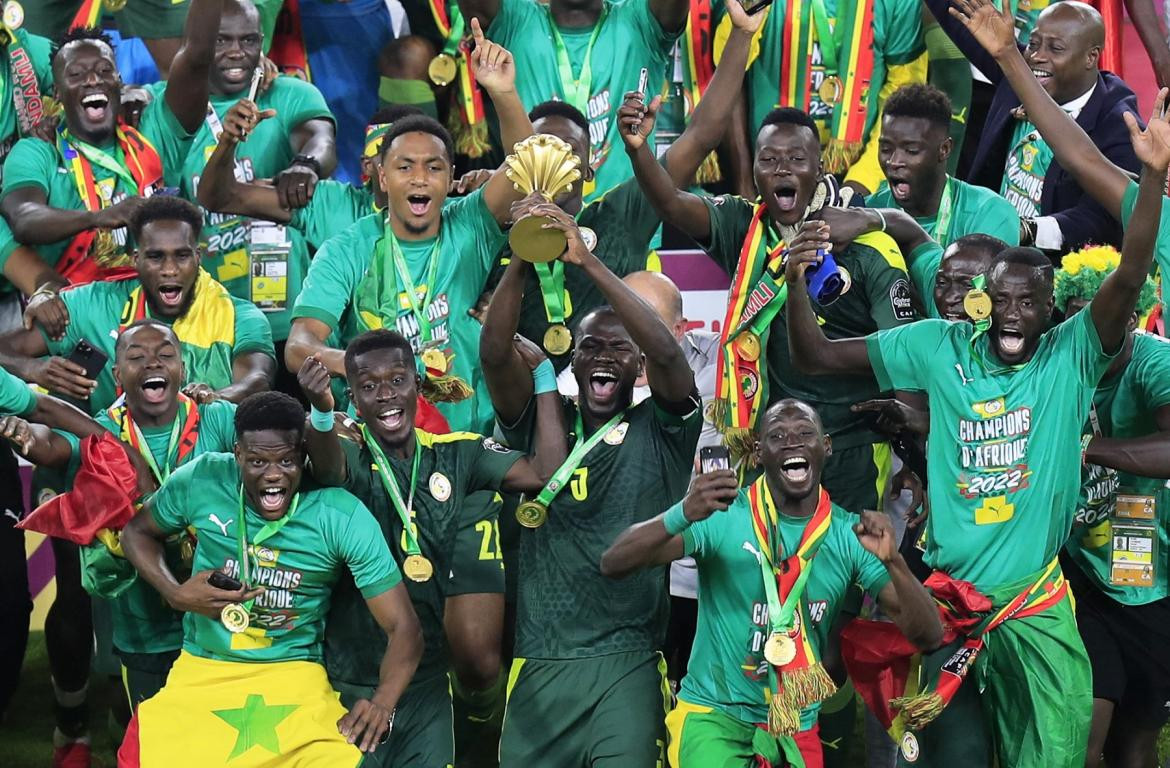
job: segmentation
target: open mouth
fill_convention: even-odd
[[[261,490],[259,502],[262,510],[271,512],[280,511],[284,506],[287,495],[287,490],[277,487],[268,487]]]
[[[1014,329],[1001,329],[998,336],[1000,350],[1011,358],[1020,355],[1024,351],[1025,339],[1023,334]]]
[[[166,397],[168,382],[166,378],[161,376],[152,376],[144,380],[141,387],[145,400],[149,403],[157,404],[163,402]]]
[[[392,408],[381,412],[377,417],[378,423],[388,432],[394,432],[401,428],[404,422],[404,411],[400,408]]]
[[[220,71],[223,79],[230,82],[242,82],[248,79],[251,73],[249,69],[242,66],[233,66],[229,67],[221,67]]]
[[[967,319],[965,312],[959,308],[951,308],[943,313],[943,319],[955,322],[960,322]]]
[[[429,209],[431,202],[431,197],[424,195],[413,194],[407,196],[407,201],[412,215],[421,217],[426,214]]]
[[[601,400],[608,400],[614,396],[618,387],[618,378],[615,372],[604,370],[597,370],[590,375],[589,382],[590,391],[594,399]]]
[[[161,302],[168,307],[177,307],[181,302],[183,295],[182,286],[172,285],[159,286],[158,293]]]
[[[895,199],[901,202],[908,200],[911,192],[911,186],[907,181],[897,178],[888,178],[887,180],[891,193]]]
[[[108,114],[109,100],[106,95],[94,93],[83,97],[81,101],[81,105],[86,119],[91,122],[100,122],[104,120]]]
[[[790,212],[796,209],[796,188],[785,186],[776,188],[773,193],[780,211]]]
[[[1031,71],[1034,76],[1043,84],[1052,78],[1052,73],[1051,71],[1039,68],[1033,68]]]
[[[782,465],[782,475],[789,481],[793,483],[802,483],[806,481],[810,474],[810,464],[807,459],[799,457],[792,457],[785,460]]]

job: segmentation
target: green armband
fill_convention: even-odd
[[[670,535],[675,536],[680,535],[691,526],[692,522],[685,517],[682,501],[667,510],[663,517],[663,523],[666,530]]]

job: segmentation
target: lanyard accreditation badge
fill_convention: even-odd
[[[294,516],[299,505],[299,493],[294,496],[286,513],[278,520],[267,520],[249,545],[247,538],[247,518],[245,512],[245,495],[242,483],[238,490],[239,502],[237,549],[240,579],[245,589],[255,588],[252,578],[252,559],[256,554],[256,549],[265,541],[277,534]],[[244,632],[250,625],[252,618],[251,613],[255,598],[242,603],[230,603],[221,610],[221,621],[226,629],[233,634]]]
[[[404,502],[398,483],[391,470],[390,465],[381,447],[365,425],[361,425],[361,430],[364,440],[375,460],[375,467],[389,498],[403,525],[403,539],[406,556],[403,562],[402,570],[408,579],[417,583],[422,583],[431,579],[434,571],[431,561],[421,554],[413,506],[420,459],[422,449],[416,436],[410,476],[410,483],[407,498]]]

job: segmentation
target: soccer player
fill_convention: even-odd
[[[897,539],[887,516],[868,510],[859,517],[835,504],[821,486],[822,470],[832,446],[813,407],[796,400],[782,400],[771,406],[760,420],[755,452],[764,472],[749,488],[741,489],[734,470],[717,470],[696,476],[685,498],[654,519],[630,527],[602,557],[602,572],[617,579],[641,568],[670,562],[686,554],[696,559],[701,597],[694,652],[674,710],[668,715],[670,763],[676,768],[756,766],[755,755],[780,766],[780,754],[797,747],[807,767],[822,766],[822,751],[816,722],[821,699],[834,689],[819,660],[850,584],[858,583],[920,648],[931,651],[942,639],[942,627],[928,592],[914,578],[897,550]],[[821,689],[804,704],[787,698],[799,679],[814,680]],[[791,640],[811,652],[783,662],[773,656],[773,645]],[[780,709],[768,707],[774,695],[783,708],[784,724],[779,723]]]
[[[289,764],[357,766],[391,728],[395,708],[423,653],[422,635],[398,569],[371,514],[358,499],[341,489],[315,487],[303,479],[305,414],[298,401],[283,393],[263,392],[245,399],[235,413],[236,443],[232,454],[206,454],[179,468],[125,528],[121,539],[128,559],[174,609],[185,612],[183,649],[162,691],[139,706],[119,753],[119,765],[155,765],[172,761],[177,754],[192,764],[221,765],[254,749]],[[374,694],[353,703],[347,713],[330,687],[322,662],[322,639],[333,590],[343,577],[351,578],[388,640]],[[198,540],[190,577],[180,582],[165,560],[164,540],[191,527]]]
[[[136,209],[129,229],[138,246],[134,256],[135,277],[87,284],[61,293],[71,319],[62,338],[50,338],[42,329],[20,329],[0,336],[0,364],[27,381],[88,403],[94,414],[111,405],[117,394],[117,382],[108,362],[92,380],[82,365],[65,358],[83,342],[112,359],[119,330],[142,318],[150,316],[172,326],[180,342],[185,374],[182,386],[197,399],[219,398],[238,402],[251,393],[268,389],[275,366],[271,332],[261,313],[250,302],[234,297],[200,268],[199,234],[203,218],[197,207],[179,198],[159,195]]]
[[[1170,587],[1166,569],[1167,525],[1170,501],[1164,478],[1170,475],[1170,344],[1163,337],[1134,330],[1138,318],[1151,310],[1156,300],[1154,281],[1147,279],[1130,322],[1124,345],[1098,385],[1085,431],[1085,465],[1072,531],[1065,546],[1067,576],[1077,598],[1076,621],[1093,667],[1093,718],[1086,765],[1098,766],[1103,758],[1112,766],[1155,765],[1157,736],[1167,719],[1166,701],[1170,699],[1170,645],[1165,637]],[[1100,247],[1067,254],[1055,280],[1055,304],[1067,317],[1083,311],[1097,293],[1103,280],[1117,267],[1117,253]]]
[[[588,119],[588,164],[594,175],[585,189],[585,201],[592,202],[631,176],[629,161],[618,151],[619,120],[617,112],[622,94],[639,89],[641,71],[647,71],[647,92],[660,93],[674,43],[686,24],[689,7],[685,0],[628,0],[624,2],[553,0],[547,4],[531,0],[459,0],[459,7],[466,18],[475,18],[485,27],[488,37],[516,53],[520,97],[527,110],[551,99],[565,101]]]
[[[452,701],[447,672],[453,666],[457,682],[472,698],[498,695],[504,614],[504,572],[497,517],[499,505],[466,504],[469,493],[486,489],[537,494],[566,455],[564,418],[554,389],[537,397],[537,434],[531,459],[479,435],[462,431],[440,436],[415,428],[415,404],[421,383],[410,342],[397,332],[381,329],[358,335],[346,349],[347,380],[361,425],[360,441],[340,440],[333,426],[334,405],[328,370],[310,357],[298,375],[313,408],[307,449],[317,475],[341,483],[372,511],[403,574],[426,640],[424,658],[400,704],[403,712],[388,743],[370,759],[383,766],[453,766]],[[356,590],[343,585],[336,593],[326,629],[325,658],[331,681],[347,706],[377,685],[380,656],[368,641],[379,633]],[[529,343],[523,353],[541,382],[551,378],[551,364]]]
[[[1170,126],[1161,115],[1167,91],[1160,93],[1148,128],[1142,131],[1134,115],[1125,116],[1135,152],[1144,165],[1135,217],[1127,229],[1120,264],[1103,282],[1087,309],[1049,330],[1053,299],[1051,263],[1038,249],[1009,248],[994,258],[985,288],[968,297],[975,324],[926,321],[860,338],[828,340],[803,293],[791,293],[787,309],[793,362],[804,371],[835,375],[874,372],[883,387],[925,391],[930,400],[929,493],[926,563],[935,569],[935,593],[962,580],[979,592],[950,602],[955,621],[970,620],[959,639],[922,661],[926,693],[899,703],[909,730],[901,743],[903,760],[928,766],[993,761],[1022,768],[1084,765],[1092,706],[1090,668],[1056,557],[1074,521],[1083,455],[1077,448],[1098,382],[1122,347],[1150,267],[1170,152]],[[790,248],[786,269],[788,282],[797,282],[830,241],[824,224],[807,224]],[[957,649],[961,674],[973,670],[981,684],[935,688],[940,664],[954,668]]]
[[[123,400],[98,414],[96,422],[141,455],[159,487],[177,467],[205,453],[230,451],[235,441],[233,422],[236,405],[223,399],[197,403],[180,390],[184,381],[181,345],[171,326],[150,317],[133,322],[119,334],[115,347],[114,379],[124,395]],[[182,644],[182,615],[167,606],[157,592],[144,581],[136,578],[128,563],[129,573],[105,596],[110,600],[114,650],[123,665],[125,688],[133,706],[154,695],[162,686]],[[82,456],[79,436],[71,432],[58,432],[23,424],[27,440],[16,439],[26,457],[39,466],[76,471]],[[170,568],[177,571],[190,565],[182,557],[184,534],[166,541],[166,558]],[[7,423],[0,432],[9,437]],[[18,417],[9,417],[10,425]]]
[[[866,207],[875,208],[901,208],[911,215],[944,248],[964,235],[979,233],[999,238],[1011,245],[1018,245],[1019,218],[1013,206],[991,190],[969,184],[948,175],[946,166],[954,144],[949,134],[952,109],[946,94],[929,85],[915,84],[902,87],[890,96],[883,109],[881,135],[878,141],[878,156],[885,179],[879,189],[865,200]]]
[[[32,137],[18,141],[5,161],[4,185],[0,208],[18,242],[37,246],[39,271],[52,267],[58,277],[50,288],[127,273],[132,254],[127,247],[125,226],[144,199],[166,187],[177,187],[191,137],[206,116],[209,70],[215,46],[216,26],[223,0],[192,0],[180,52],[176,55],[166,97],[152,101],[143,112],[136,129],[122,121],[122,84],[109,39],[97,29],[73,29],[53,57],[54,89],[64,111],[55,145]]]
[[[518,507],[517,518],[528,530],[521,531],[515,655],[510,675],[500,750],[501,765],[606,765],[652,768],[663,761],[665,665],[659,652],[666,624],[667,595],[662,568],[645,571],[622,583],[605,580],[599,570],[600,556],[622,529],[658,514],[662,505],[681,498],[690,473],[702,420],[694,379],[681,346],[654,311],[587,249],[572,216],[536,197],[518,203],[514,216],[540,215],[568,238],[568,248],[561,258],[594,279],[608,303],[580,319],[572,363],[581,397],[563,402],[566,424],[572,424],[573,449],[545,487]],[[485,318],[480,346],[483,369],[502,430],[513,448],[526,451],[534,442],[535,399],[556,387],[554,382],[534,383],[530,366],[514,345],[526,263],[517,258],[508,265]],[[635,380],[644,370],[652,396],[637,405],[630,404]]]
[[[779,254],[790,244],[801,223],[842,202],[834,180],[823,169],[816,123],[807,114],[787,107],[771,111],[757,135],[754,181],[762,199],[757,204],[734,196],[705,197],[677,189],[655,161],[645,141],[646,123],[652,123],[657,106],[653,100],[646,108],[641,130],[622,134],[639,181],[661,218],[694,239],[733,278],[731,299],[723,324],[725,359],[717,376],[716,422],[741,457],[750,451],[755,417],[767,404],[794,396],[816,407],[836,447],[826,466],[827,491],[846,509],[881,509],[890,461],[889,446],[864,415],[850,412],[850,404],[881,392],[872,375],[823,377],[803,375],[790,364],[783,304],[789,293],[781,274]],[[917,317],[903,259],[894,241],[880,231],[861,236],[834,253],[844,276],[841,295],[816,309],[832,337],[847,337],[908,323]]]
[[[381,184],[388,194],[387,212],[370,215],[324,245],[314,258],[293,313],[294,320],[284,359],[290,370],[299,370],[305,359],[314,353],[336,378],[344,376],[344,350],[331,346],[334,335],[343,346],[362,331],[393,326],[410,339],[418,351],[431,348],[451,354],[447,368],[469,385],[474,395],[458,403],[443,403],[440,408],[453,429],[483,432],[492,419],[491,404],[476,362],[480,324],[466,313],[480,297],[488,272],[506,237],[500,227],[510,220],[510,206],[520,195],[503,172],[497,170],[489,181],[471,195],[446,203],[452,176],[453,149],[450,134],[437,122],[421,115],[397,120],[382,139]],[[531,135],[531,125],[513,89],[515,74],[510,52],[483,38],[475,21],[477,79],[495,98],[508,145]]]

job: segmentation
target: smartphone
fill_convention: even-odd
[[[753,15],[768,6],[772,4],[773,0],[740,0],[741,4],[744,8],[748,15]]]
[[[731,469],[730,455],[728,449],[720,444],[715,446],[710,446],[702,447],[699,454],[700,462],[700,470],[701,474],[706,474],[720,470],[727,470]]]
[[[238,580],[220,571],[213,571],[208,578],[208,583],[212,586],[220,589],[232,591],[240,591],[243,587],[242,583]]]
[[[108,356],[102,351],[97,349],[86,340],[82,339],[77,344],[67,359],[71,362],[81,366],[85,371],[85,377],[95,381],[108,362]]]
[[[264,76],[264,71],[261,66],[257,66],[254,70],[253,77],[251,81],[248,96],[248,100],[254,102],[258,91]]]

